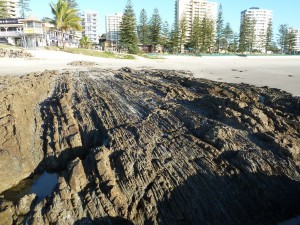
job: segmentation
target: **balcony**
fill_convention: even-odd
[[[20,37],[21,36],[21,32],[19,31],[0,31],[0,37]]]
[[[32,28],[34,27],[31,28],[27,27],[29,28],[24,28],[24,34],[28,34],[26,35],[31,34],[38,34],[42,35],[44,33],[42,28]]]

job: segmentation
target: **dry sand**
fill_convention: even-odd
[[[0,192],[13,186],[33,172],[46,169],[53,171],[67,167],[61,173],[54,192],[37,205],[32,195],[21,200],[15,208],[11,202],[0,204],[0,224],[10,224],[20,222],[25,218],[36,224],[74,223],[87,215],[91,215],[95,218],[106,216],[127,216],[136,223],[146,218],[154,223],[161,221],[171,224],[181,221],[192,224],[209,224],[222,221],[226,224],[256,223],[264,224],[291,216],[300,210],[297,198],[300,194],[298,166],[299,162],[299,104],[300,98],[294,98],[277,90],[251,88],[247,85],[229,85],[222,83],[184,78],[186,73],[171,71],[141,71],[137,73],[129,70],[95,72],[87,67],[118,69],[125,66],[136,69],[149,68],[181,70],[189,70],[197,77],[220,81],[246,83],[283,89],[296,95],[300,95],[300,57],[203,57],[169,56],[161,60],[154,60],[138,57],[134,60],[105,59],[51,51],[32,51],[34,59],[0,59],[0,75],[12,75],[1,80],[0,105],[0,165]],[[56,72],[46,72],[39,76],[34,74],[20,78],[14,75],[23,75],[32,72],[41,72],[45,70],[86,70],[86,72],[72,72],[60,74]],[[194,207],[196,201],[211,207]],[[282,224],[296,224],[295,219]]]
[[[130,67],[136,69],[148,68],[180,70],[188,70],[194,73],[195,77],[219,81],[235,83],[246,83],[258,86],[267,86],[284,90],[297,96],[300,96],[300,57],[294,56],[273,56],[265,57],[261,56],[249,57],[240,57],[236,56],[224,57],[204,57],[182,56],[164,56],[166,59],[150,59],[139,57],[135,60],[113,59],[100,58],[91,56],[79,55],[56,51],[42,50],[29,51],[34,55],[34,59],[0,59],[0,75],[23,75],[32,72],[41,72],[45,70],[53,70],[74,69],[75,66],[67,65],[74,61],[89,61],[97,63],[97,67],[117,69],[121,67]]]

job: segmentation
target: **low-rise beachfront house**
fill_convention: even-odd
[[[21,45],[21,35],[23,31],[23,23],[16,18],[4,18],[0,19],[0,43],[7,43],[13,45]]]
[[[63,34],[57,30],[55,28],[53,24],[49,23],[43,23],[43,27],[45,40],[45,46],[58,46],[59,44],[60,43],[60,45],[64,45],[66,47],[78,47],[79,45],[80,40],[82,36],[82,33],[77,31],[74,31],[72,30],[68,32],[64,32]],[[60,37],[63,35],[63,38]],[[61,44],[60,42],[64,41]]]
[[[42,22],[40,21],[35,17],[32,15],[25,19],[21,19],[20,21],[23,22],[23,26],[22,41],[24,47],[31,48],[35,48],[40,46],[44,46],[45,45],[44,41],[45,42],[43,26]]]
[[[81,38],[78,32],[71,31],[62,33],[56,30],[52,24],[42,22],[32,15],[24,19],[20,18],[8,18],[0,19],[0,42],[32,49],[39,47],[52,46],[58,46],[59,42],[63,41],[64,46],[69,47],[78,47],[80,38]]]

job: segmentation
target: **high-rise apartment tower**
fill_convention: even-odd
[[[187,23],[186,41],[188,42],[190,40],[193,21],[193,19],[198,17],[201,19],[205,17],[212,19],[216,22],[217,16],[217,12],[218,4],[215,2],[210,2],[206,0],[176,0],[175,7],[175,22],[178,26],[179,24],[181,19],[185,16]]]
[[[112,42],[114,42],[116,45],[119,41],[119,39],[120,25],[122,21],[122,16],[124,15],[120,13],[116,13],[115,15],[110,15],[106,16],[106,40]]]
[[[9,19],[10,18],[17,18],[19,17],[19,13],[18,0],[0,0],[1,1],[6,2],[6,6]]]
[[[265,51],[267,33],[269,24],[272,22],[273,12],[272,10],[265,9],[261,9],[257,7],[253,7],[248,9],[241,12],[241,24],[247,16],[250,20],[254,22],[254,41],[253,45],[252,50],[257,50],[263,52]]]
[[[96,43],[100,42],[99,41],[98,38],[99,40],[99,16],[98,12],[94,11],[84,11],[82,15],[82,19],[83,35],[88,36],[91,42]]]
[[[295,34],[295,48],[294,46],[295,51],[296,51],[300,52],[300,29],[292,28],[288,30],[290,31],[288,32],[291,32]]]

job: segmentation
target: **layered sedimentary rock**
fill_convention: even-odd
[[[43,123],[41,116],[39,104],[50,95],[53,90],[53,77],[55,76],[55,72],[47,73],[46,71],[43,75],[35,74],[30,74],[21,78],[17,77],[1,77],[0,82],[0,97],[1,101],[0,108],[0,178],[0,193],[16,184],[21,180],[29,176],[38,166],[44,157],[43,146],[44,141],[39,137],[43,131],[42,125]]]
[[[34,171],[54,170],[59,172],[58,183],[52,194],[38,204],[34,195],[26,196],[14,203],[2,199],[0,215],[6,223],[26,224],[149,224],[170,225],[197,224],[273,224],[281,220],[300,214],[300,148],[300,99],[279,90],[267,88],[258,88],[244,84],[228,84],[193,78],[191,74],[183,71],[149,70],[134,71],[127,67],[117,71],[92,69],[88,71],[59,73],[47,72],[16,79],[12,83],[2,80],[1,97],[6,102],[1,109],[0,125],[1,133],[6,132],[0,143],[1,164],[1,192],[9,188]]]

